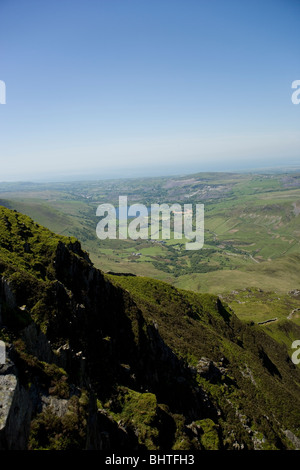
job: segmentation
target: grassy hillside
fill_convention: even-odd
[[[147,317],[157,324],[162,336],[176,353],[182,357],[192,366],[197,366],[200,357],[209,357],[216,363],[227,364],[225,376],[214,385],[210,384],[209,389],[211,396],[225,407],[233,400],[238,406],[242,415],[250,410],[259,416],[262,412],[263,406],[261,400],[262,382],[266,387],[263,393],[269,405],[274,402],[278,412],[286,398],[286,390],[279,391],[276,384],[276,392],[273,396],[274,389],[262,370],[258,367],[252,354],[260,348],[259,344],[263,344],[268,351],[272,350],[272,360],[269,364],[272,370],[274,365],[273,360],[278,361],[285,350],[285,360],[287,360],[287,354],[291,354],[291,342],[300,337],[300,326],[290,322],[286,327],[284,322],[279,323],[276,330],[270,326],[263,327],[257,326],[251,320],[251,327],[241,324],[227,307],[220,303],[216,296],[205,294],[198,294],[175,289],[160,281],[140,277],[122,276],[109,276],[110,280],[128,290],[138,304],[146,313]],[[251,383],[244,382],[236,389],[237,384],[236,377],[240,374],[248,379]],[[226,333],[226,325],[231,325],[233,335]],[[270,373],[274,377],[279,373],[274,370]],[[253,403],[249,402],[250,396]],[[252,384],[256,390],[252,390]],[[240,401],[244,401],[243,407]],[[199,383],[203,384],[202,378]],[[275,344],[271,339],[275,339]]]
[[[7,345],[9,363],[6,369],[0,371],[0,381],[9,374],[15,374],[19,384],[19,394],[18,413],[27,411],[26,419],[14,421],[14,413],[9,414],[10,425],[20,434],[25,433],[24,441],[30,449],[54,449],[107,448],[116,450],[142,448],[165,450],[194,449],[288,449],[298,447],[300,408],[300,370],[291,362],[288,344],[281,340],[279,329],[267,335],[261,327],[253,322],[241,322],[230,308],[216,296],[179,290],[167,283],[142,277],[106,275],[94,268],[76,240],[56,235],[19,213],[0,207],[1,232],[0,241],[1,306],[0,337]],[[0,445],[8,445],[9,437],[4,426],[0,431]]]
[[[106,271],[129,272],[164,280],[179,287],[204,292],[220,293],[250,287],[256,287],[285,293],[299,286],[299,271],[297,267],[299,252],[300,176],[296,173],[276,174],[248,174],[202,173],[183,177],[126,179],[122,180],[58,184],[0,184],[0,196],[3,205],[19,210],[55,232],[79,238],[95,265]],[[145,240],[99,240],[96,236],[96,208],[100,203],[107,202],[117,205],[119,195],[127,195],[129,204],[139,202],[148,206],[152,203],[205,203],[205,248],[197,252],[187,252],[182,241],[170,240],[163,244]]]

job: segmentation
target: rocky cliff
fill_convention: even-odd
[[[37,225],[30,218],[0,207],[0,339],[6,343],[7,361],[0,368],[0,449],[7,449],[216,449],[286,449],[299,447],[300,390],[300,372],[290,360],[286,347],[269,338],[257,327],[244,324],[215,296],[194,294],[178,290],[164,283],[144,278],[106,275],[94,268],[78,241],[56,235]]]

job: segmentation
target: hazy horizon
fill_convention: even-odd
[[[0,181],[55,180],[97,177],[102,178],[128,176],[142,177],[206,171],[242,171],[246,169],[298,165],[300,161],[300,106],[292,103],[292,82],[300,78],[300,70],[298,56],[300,4],[291,0],[254,0],[250,3],[234,0],[209,2],[202,0],[153,0],[149,2],[112,0],[108,1],[56,0],[50,3],[36,0],[10,2],[3,0],[0,5],[2,24],[0,32],[0,80],[6,83],[6,104],[0,104]]]
[[[262,167],[226,168],[213,169],[212,167],[208,167],[199,171],[197,168],[184,171],[184,169],[177,168],[177,171],[168,171],[167,169],[160,171],[148,171],[147,173],[141,169],[135,172],[129,170],[126,172],[123,168],[119,173],[113,172],[107,172],[102,174],[96,172],[92,173],[64,174],[59,173],[47,176],[43,175],[35,175],[33,178],[21,179],[16,178],[12,179],[0,180],[0,184],[10,183],[31,184],[29,183],[45,184],[87,182],[92,182],[106,180],[139,179],[155,178],[182,177],[202,173],[231,173],[240,174],[251,173],[256,174],[287,173],[300,172],[300,165],[294,164],[289,165],[284,165],[267,167],[261,166]]]

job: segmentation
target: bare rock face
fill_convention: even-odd
[[[45,335],[38,329],[36,323],[32,323],[26,327],[22,332],[22,337],[26,344],[28,351],[32,354],[39,357],[41,360],[51,363],[49,362],[53,361],[54,355],[52,351],[50,343],[47,339]]]
[[[11,374],[0,375],[0,400],[1,404],[0,415],[0,430],[1,434],[4,429],[5,429],[13,400],[16,391],[17,385],[17,380],[15,376]]]
[[[4,303],[5,302],[7,307],[13,310],[17,308],[17,304],[15,296],[12,290],[9,282],[3,277],[0,280],[0,305],[1,303],[2,298]],[[0,326],[1,324],[1,315],[0,317]]]
[[[121,287],[93,266],[77,242],[55,240],[55,235],[44,231],[26,218],[27,232],[21,222],[23,216],[5,211],[15,229],[6,233],[6,246],[16,249],[14,262],[1,264],[1,245],[0,255],[0,333],[7,346],[6,362],[0,368],[0,449],[67,449],[120,450],[152,448],[163,449],[255,449],[269,445],[279,449],[298,448],[300,399],[296,392],[300,380],[299,371],[289,359],[285,347],[255,328],[241,322],[213,296],[193,296],[181,293],[167,284],[137,279],[132,293]],[[29,265],[23,269],[23,254],[19,249],[27,239],[34,236],[37,243],[29,245],[33,253],[26,252]]]
[[[5,365],[0,366],[0,401],[1,405],[0,410],[0,450],[10,449],[13,450],[18,450],[26,448],[27,444],[31,415],[31,404],[28,392],[19,384],[19,380],[15,374],[15,369],[12,363],[8,359]]]
[[[199,361],[196,367],[197,372],[200,376],[205,378],[211,382],[214,383],[218,382],[221,379],[222,375],[226,374],[226,369],[218,364],[207,358],[203,357],[199,360]]]

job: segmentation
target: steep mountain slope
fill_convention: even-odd
[[[290,360],[286,346],[281,345],[254,326],[244,324],[215,296],[182,291],[162,282],[133,276],[107,276],[94,267],[76,239],[58,236],[34,223],[32,219],[0,206],[0,339],[6,342],[7,360],[0,370],[0,449],[141,449],[273,449],[299,448],[300,389],[300,372]]]

